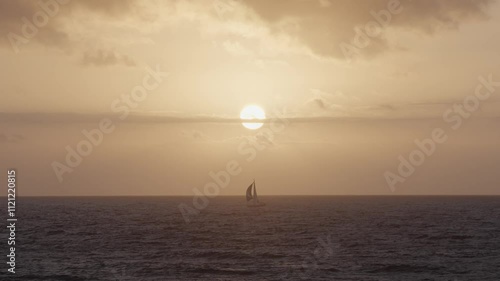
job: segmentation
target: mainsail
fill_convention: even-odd
[[[254,180],[252,184],[247,188],[246,193],[247,206],[250,207],[256,207],[265,206],[265,203],[259,202],[258,196],[257,196],[255,180]],[[252,187],[253,189],[253,194],[252,191]]]
[[[252,192],[252,186],[254,186],[254,183],[253,183],[247,188],[246,195],[247,202],[253,199]]]
[[[254,203],[257,204],[259,203],[258,196],[257,198],[256,185],[254,180],[253,184],[254,190]]]

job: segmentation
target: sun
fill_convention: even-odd
[[[245,107],[244,107],[240,114],[240,118],[244,120],[248,120],[257,119],[262,120],[266,118],[264,110],[260,107],[256,105],[249,105]],[[254,130],[261,128],[263,125],[263,123],[247,123],[243,122],[242,124],[245,128],[249,129]]]

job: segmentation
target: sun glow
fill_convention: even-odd
[[[257,119],[262,120],[266,118],[264,110],[260,107],[255,105],[251,105],[244,107],[240,114],[240,118],[243,120],[248,120]],[[263,125],[263,123],[247,123],[243,122],[242,124],[245,128],[255,130],[261,128]]]

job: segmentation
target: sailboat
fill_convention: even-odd
[[[247,206],[250,207],[256,207],[265,206],[265,203],[259,201],[256,190],[255,179],[252,184],[247,188],[246,194]],[[253,189],[253,195],[252,192],[252,187]]]

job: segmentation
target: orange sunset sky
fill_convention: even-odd
[[[193,195],[193,188],[201,189],[213,180],[209,173],[227,170],[228,163],[238,163],[239,171],[219,193],[223,195],[243,195],[247,186],[255,178],[261,195],[347,195],[500,194],[500,5],[499,1],[295,0],[141,1],[137,0],[37,1],[0,1],[0,168],[2,181],[6,182],[6,169],[17,168],[20,195]],[[442,130],[443,138],[407,177],[398,171],[402,158],[409,161],[419,141],[433,138],[434,129]],[[240,113],[247,105],[258,105],[266,114],[262,127],[254,131],[241,125]],[[388,172],[400,179],[391,187],[387,180]]]

